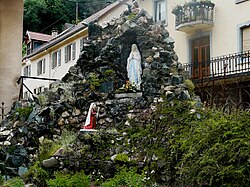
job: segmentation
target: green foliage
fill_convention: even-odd
[[[24,187],[25,186],[23,180],[19,178],[14,178],[10,180],[9,180],[0,186],[5,187]]]
[[[51,34],[51,29],[56,28],[61,32],[63,24],[68,23],[76,23],[75,9],[76,11],[76,0],[70,0],[72,1],[66,0],[24,0],[24,34],[27,30],[32,31],[41,32]],[[106,6],[107,0],[103,1],[104,0],[95,0],[95,3],[91,0],[77,0],[79,9],[78,20],[82,20],[88,17],[97,11],[101,9]]]
[[[22,56],[24,57],[26,54],[27,45],[24,43],[22,45]]]
[[[66,148],[64,149],[69,150],[69,148],[70,144],[71,144],[75,141],[77,136],[74,132],[68,131],[63,131],[63,132],[59,140],[59,141],[63,148]]]
[[[39,186],[46,186],[46,181],[49,177],[48,173],[40,166],[39,162],[37,162],[32,166],[30,167],[28,171],[24,176],[26,180],[32,179],[32,180],[35,184],[39,184]]]
[[[125,154],[117,154],[117,155],[114,159],[115,162],[121,162],[125,163],[129,162],[129,159],[127,155]]]
[[[97,87],[101,86],[101,81],[97,76],[95,73],[90,73],[88,80],[87,80],[90,86],[89,86],[92,91],[96,89]]]
[[[52,179],[48,180],[48,185],[51,187],[88,187],[90,182],[89,177],[85,175],[83,171],[79,172],[78,172],[72,175],[70,174],[64,174],[59,172],[55,173],[55,179]]]
[[[133,187],[140,187],[145,186],[144,179],[145,177],[142,173],[141,175],[133,171],[126,171],[128,170],[124,168],[115,175],[114,178],[112,178],[105,182],[100,186],[105,187],[122,187],[126,186]]]
[[[60,148],[61,148],[61,144],[60,144],[57,142],[55,142],[51,140],[45,138],[42,143],[42,144],[39,148],[39,153],[38,157],[40,161],[42,161],[49,158]]]
[[[191,80],[190,79],[186,79],[184,82],[184,83],[188,88],[189,92],[192,93],[194,92],[195,86]]]
[[[249,113],[238,113],[229,115],[216,111],[209,111],[211,112],[202,113],[200,120],[193,121],[186,126],[181,128],[176,126],[173,129],[177,135],[174,139],[179,145],[179,149],[182,154],[180,158],[181,162],[177,164],[179,179],[183,184],[192,184],[190,185],[198,184],[199,186],[203,185],[216,186],[249,186],[250,182],[249,176],[250,172],[249,154],[250,148],[250,135],[247,133],[250,129],[250,122]]]
[[[24,120],[28,119],[29,116],[33,109],[34,108],[30,106],[30,107],[17,108],[16,111],[18,114],[18,119],[23,119]]]
[[[107,69],[104,73],[104,74],[106,77],[111,76],[114,74],[114,71],[110,69],[108,71]]]
[[[4,182],[4,178],[1,174],[0,176],[0,184],[1,186]]]
[[[137,14],[133,13],[132,13],[128,16],[128,20],[133,21],[136,17]]]
[[[166,125],[167,137],[169,144],[162,152],[158,149],[160,154],[165,154],[165,161],[168,163],[167,168],[173,168],[167,174],[169,181],[174,181],[179,186],[249,186],[250,182],[249,176],[250,172],[249,155],[250,148],[249,144],[250,140],[250,135],[247,133],[250,129],[250,122],[249,113],[245,112],[239,112],[229,115],[216,110],[209,110],[205,111],[199,110],[194,113],[189,112],[192,105],[189,101],[183,102],[174,101],[162,103],[159,107],[156,116],[157,125],[158,125],[162,131]],[[158,131],[158,137],[163,137],[162,132]],[[151,163],[151,168],[155,169]]]
[[[42,94],[41,94],[39,95],[38,96],[38,101],[40,106],[45,107],[46,105],[46,101],[47,103],[46,98],[46,96]]]

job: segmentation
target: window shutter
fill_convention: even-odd
[[[26,68],[27,70],[27,66],[25,67],[24,67],[23,71],[23,75],[26,76],[27,76],[26,70],[27,72]]]
[[[58,52],[58,66],[61,66],[61,48]]]
[[[65,48],[65,63],[69,62],[67,60],[67,45]]]
[[[39,75],[39,62],[41,61],[37,62],[37,75]]]
[[[29,65],[28,68],[28,76],[31,76],[31,65]]]
[[[74,42],[72,46],[73,50],[72,51],[72,59],[74,60],[76,56],[76,42]]]
[[[45,57],[43,60],[43,65],[42,63],[43,67],[43,73],[45,73],[46,64]]]
[[[242,42],[243,46],[241,47],[243,47],[243,51],[247,51],[250,50],[250,26],[243,28],[243,30],[242,34],[243,32],[242,37],[243,41]]]
[[[51,57],[51,61],[52,69],[54,69],[54,52]]]

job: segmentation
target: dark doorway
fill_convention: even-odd
[[[203,37],[197,38],[191,41],[191,45],[192,65],[192,78],[196,79],[200,79],[206,77],[208,77],[210,74],[210,41],[209,36],[205,36]]]

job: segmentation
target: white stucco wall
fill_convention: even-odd
[[[211,57],[215,57],[227,54],[232,53],[240,52],[241,48],[240,43],[239,26],[245,24],[250,23],[250,12],[249,14],[250,1],[246,1],[236,5],[235,0],[226,0],[228,1],[220,0],[210,0],[215,4],[214,15],[214,25],[211,29],[199,31],[193,30],[192,34],[178,31],[175,28],[175,16],[172,12],[173,8],[177,5],[183,5],[188,0],[166,0],[167,16],[167,23],[166,28],[169,32],[171,37],[175,40],[175,51],[179,57],[179,61],[183,63],[190,62],[189,47],[189,39],[205,34],[209,34],[211,38],[210,37],[211,53]],[[154,11],[152,7],[155,0],[139,0],[140,7],[141,7],[148,11],[152,16]]]
[[[6,112],[11,108],[12,102],[16,100],[18,96],[19,91],[19,87],[17,86],[16,82],[20,75],[21,66],[22,48],[22,42],[23,10],[23,0],[1,0],[0,3],[0,62],[1,66],[0,67],[0,103],[5,102],[5,107],[7,107]]]
[[[24,71],[24,69],[27,65],[31,65],[31,77],[38,77],[54,79],[62,79],[68,71],[71,66],[75,65],[79,57],[80,53],[80,40],[84,37],[79,37],[78,39],[72,40],[68,43],[55,49],[55,50],[49,52],[49,51],[43,56],[32,61],[29,59],[23,64],[22,71],[22,75]],[[41,87],[49,88],[50,83],[55,82],[53,81],[38,80],[30,79],[25,79],[24,82],[29,89],[34,93],[34,89]],[[76,42],[76,58],[66,63],[65,62],[65,47],[70,44]],[[61,65],[56,67],[52,69],[52,53],[58,50],[61,50]],[[37,63],[44,58],[45,58],[46,68],[45,73],[43,73],[39,75],[37,75]],[[27,91],[28,90],[24,88],[23,92]]]

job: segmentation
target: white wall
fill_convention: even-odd
[[[79,57],[80,53],[80,41],[83,37],[73,40],[73,41],[62,46],[51,52],[50,52],[43,56],[33,61],[27,60],[25,64],[22,68],[22,74],[23,76],[24,69],[27,65],[31,65],[31,75],[29,76],[56,79],[62,79],[68,71],[71,66],[75,65]],[[34,89],[41,87],[49,88],[49,86],[53,81],[36,80],[32,79],[25,79],[24,82],[29,89],[34,93]],[[65,51],[65,47],[70,44],[76,42],[76,58],[66,63],[65,62],[65,55],[64,57]],[[61,50],[61,65],[56,67],[52,69],[52,53],[58,50]],[[37,74],[37,63],[44,58],[45,58],[46,68],[45,73],[38,75]],[[23,93],[27,91],[28,90],[24,88]]]
[[[0,70],[0,103],[5,102],[6,112],[11,108],[12,102],[18,99],[19,88],[16,83],[20,75],[21,64],[22,50],[22,33],[23,19],[22,21],[23,15],[23,0],[0,0],[0,65],[1,63]]]

